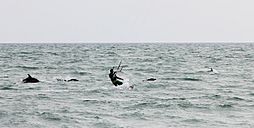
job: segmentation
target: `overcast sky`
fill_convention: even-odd
[[[254,41],[254,0],[0,0],[0,42],[155,42],[176,42],[229,41]]]

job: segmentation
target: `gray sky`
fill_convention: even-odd
[[[156,41],[167,42],[174,42],[178,41],[183,42],[196,41],[200,42],[205,41],[254,41],[254,0],[0,0],[0,42],[120,42],[152,42]]]

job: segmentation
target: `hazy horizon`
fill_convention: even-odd
[[[124,0],[120,1],[114,0],[101,1],[97,0],[92,1],[82,0],[76,0],[72,1],[64,0],[48,0],[40,1],[26,0],[20,1],[16,0],[0,1],[0,13],[1,17],[0,26],[0,43],[122,43],[142,43],[146,42],[151,43],[155,42],[170,43],[195,43],[204,42],[209,43],[213,42],[218,43],[224,42],[251,43],[254,41],[254,17],[252,5],[254,5],[254,1],[248,0],[241,1],[235,0],[191,0],[187,1],[181,0],[141,0],[137,1],[131,0]]]

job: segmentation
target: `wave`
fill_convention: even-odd
[[[144,113],[140,112],[128,112],[130,113],[126,113],[119,115],[122,117],[135,118],[136,119],[143,120],[147,120],[147,118],[146,118]]]
[[[52,99],[45,94],[38,94],[36,97],[39,99],[44,99],[49,100]]]
[[[241,101],[245,100],[245,99],[238,97],[231,97],[226,100],[230,100]]]
[[[15,54],[32,54],[34,52],[30,52],[20,51],[22,52],[18,52]]]
[[[1,87],[0,90],[18,90],[18,89],[10,87]]]
[[[218,106],[218,107],[223,108],[233,108],[233,105],[231,104],[221,104],[219,105]]]
[[[201,79],[193,78],[179,78],[180,80],[187,81],[203,81]]]
[[[56,56],[61,55],[59,53],[53,52],[45,52],[48,54]]]
[[[43,112],[38,115],[44,119],[52,121],[58,121],[62,120],[61,117],[60,115],[59,117],[59,115],[48,112]]]
[[[91,72],[81,71],[76,71],[74,72],[73,73],[73,74],[84,75],[88,75],[89,76],[93,74]]]
[[[154,108],[155,107],[157,103],[152,101],[146,101],[148,102],[143,102],[130,105],[126,107],[124,107],[125,109],[130,110],[134,110],[138,109],[142,110],[146,108]]]
[[[177,106],[179,106],[179,107],[184,109],[189,108],[194,108],[194,106],[191,102],[183,101],[185,102],[178,103]]]
[[[15,66],[15,68],[27,69],[31,69],[35,70],[40,69],[39,67],[31,66]]]
[[[81,102],[95,104],[95,103],[99,103],[100,105],[100,103],[103,104],[107,103],[111,103],[111,101],[101,100],[87,99],[86,99]]]
[[[106,120],[100,120],[95,123],[92,123],[89,127],[103,128],[119,128],[121,127],[117,125]]]
[[[187,81],[202,81],[202,79],[195,78],[191,78],[187,77],[185,78],[162,78],[162,80],[174,80]]]

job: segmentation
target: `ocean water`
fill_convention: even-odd
[[[254,44],[214,44],[209,44],[0,44],[0,127],[3,128],[172,128],[201,128],[205,127],[212,128],[254,128]],[[134,85],[134,89],[131,90],[123,87],[114,87],[108,77],[109,69],[117,65],[122,59],[123,71],[127,76],[129,80],[127,85]],[[22,83],[22,79],[26,78],[28,73],[42,82],[36,83]],[[57,79],[71,79],[72,77],[80,81],[73,82],[57,81]],[[156,78],[156,81],[143,81],[148,78]],[[215,70],[209,73],[211,67]]]

